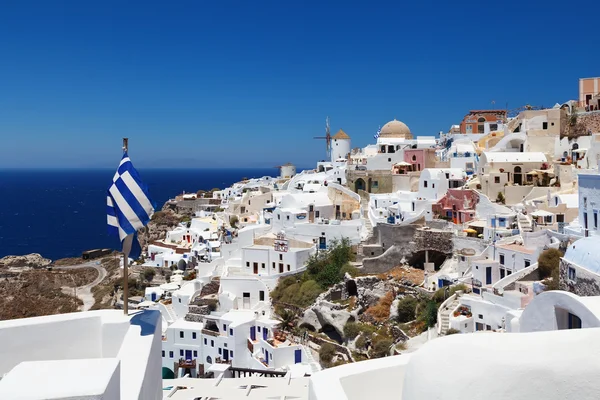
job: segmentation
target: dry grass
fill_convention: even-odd
[[[379,299],[378,303],[368,308],[365,313],[373,317],[377,322],[383,322],[389,319],[390,315],[390,308],[392,303],[394,299],[392,292],[388,292],[388,293]]]
[[[74,257],[70,258],[64,258],[57,260],[52,263],[52,266],[69,266],[76,265],[84,263],[85,260],[79,257]]]
[[[377,277],[381,279],[387,279],[391,276],[393,279],[398,280],[404,279],[409,281],[416,285],[422,284],[424,280],[424,270],[419,269],[406,266],[397,266],[384,273],[378,274]]]
[[[73,312],[77,311],[78,306],[83,303],[74,296],[62,292],[61,287],[74,284],[72,278],[77,282],[86,282],[90,277],[90,273],[87,269],[77,273],[73,271],[40,271],[26,271],[16,276],[0,279],[0,291],[2,295],[0,299],[0,320],[14,319]],[[97,272],[92,269],[93,273]]]

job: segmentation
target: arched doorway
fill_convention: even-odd
[[[181,259],[178,263],[178,270],[185,271],[187,266],[187,264],[185,260]]]
[[[366,186],[365,181],[361,178],[360,178],[355,181],[355,191],[357,192],[360,190],[366,190]]]
[[[357,286],[355,281],[353,280],[348,280],[346,283],[346,289],[348,293],[348,296],[358,296]]]
[[[367,192],[370,193],[371,193],[372,189],[372,178],[369,178],[368,181],[368,185]]]
[[[485,129],[484,124],[486,121],[486,119],[482,117],[478,118],[478,133],[481,134],[485,132]]]
[[[521,167],[517,166],[514,169],[514,174],[513,181],[515,185],[522,185],[522,171]]]

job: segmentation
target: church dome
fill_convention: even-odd
[[[387,123],[381,128],[380,135],[381,138],[399,138],[412,139],[413,137],[407,125],[400,121],[395,119]]]

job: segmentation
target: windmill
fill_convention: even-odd
[[[328,116],[326,119],[326,123],[325,136],[321,137],[314,137],[314,139],[325,139],[326,143],[326,147],[327,157],[328,159],[331,158],[331,142],[330,125],[330,121]]]

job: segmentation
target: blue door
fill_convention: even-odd
[[[185,360],[192,360],[192,351],[190,350],[185,350]]]
[[[486,285],[491,284],[492,282],[492,268],[490,267],[486,267]]]
[[[223,360],[227,362],[228,360],[229,351],[227,349],[223,349]]]
[[[296,351],[295,349],[295,363],[297,364],[302,362],[302,360],[301,349],[297,349]]]
[[[156,301],[156,293],[151,293],[151,301]]]
[[[326,238],[324,237],[320,237],[319,240],[319,249],[326,249]]]
[[[269,365],[269,353],[266,349],[265,351],[265,354],[266,364]]]
[[[444,285],[444,280],[442,279],[438,279],[438,288],[442,288]]]
[[[250,326],[250,337],[252,341],[256,340],[256,329],[253,325],[251,328]]]
[[[263,339],[266,340],[267,340],[268,336],[268,329],[264,328],[263,329]]]

